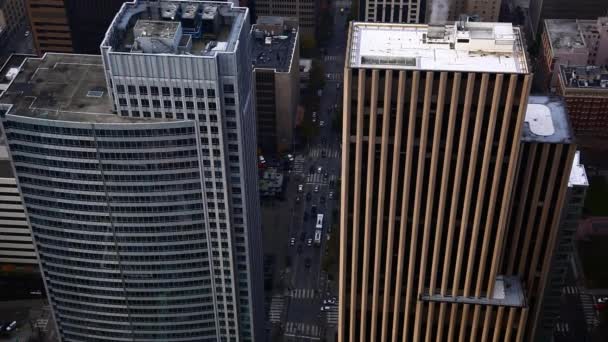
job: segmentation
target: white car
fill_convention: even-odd
[[[322,173],[323,168],[320,166],[317,168],[317,172],[319,173]]]
[[[328,311],[332,308],[329,306],[322,306],[321,309],[321,311]]]
[[[328,197],[329,199],[333,199],[334,197],[334,193],[333,192],[329,192]]]
[[[296,245],[295,244],[295,238],[291,238],[290,241],[289,245],[292,246]]]
[[[336,300],[332,298],[333,299],[329,299],[323,300],[323,304],[326,305],[334,305],[336,304]]]
[[[318,113],[314,112],[312,114],[312,122],[315,123],[317,118],[317,114]]]
[[[263,164],[266,163],[265,159],[261,154],[259,157],[259,162]]]
[[[300,184],[298,186],[298,192],[303,192],[303,186],[304,185]]]
[[[291,154],[287,154],[287,156],[286,156],[289,161],[293,162],[294,160],[294,156]]]
[[[314,188],[314,192],[316,193],[319,192],[319,187],[317,184]]]
[[[310,246],[308,247],[312,246],[313,243],[313,239],[311,238],[310,237],[307,241],[307,246]]]
[[[324,121],[320,121],[319,124],[320,127],[322,127],[326,124],[325,123]]]

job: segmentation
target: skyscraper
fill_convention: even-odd
[[[426,22],[430,24],[441,24],[447,21],[454,21],[459,19],[463,15],[475,16],[478,21],[491,22],[498,21],[501,7],[502,0],[426,0]]]
[[[256,15],[259,17],[262,16],[269,16],[290,17],[298,19],[300,33],[303,37],[310,38],[314,38],[317,33],[317,27],[319,12],[319,0],[255,0]]]
[[[568,123],[563,107],[539,98],[535,111],[527,112],[531,78],[519,30],[508,23],[484,23],[458,22],[453,25],[435,26],[351,23],[345,66],[341,214],[339,341],[442,341],[458,338],[467,342],[489,337],[504,341],[523,340],[535,320],[526,318],[530,309],[535,314],[542,289],[537,275],[545,276],[549,265],[544,262],[552,250],[537,234],[552,237],[556,230],[555,215],[548,217],[546,211],[560,208],[573,153]],[[526,237],[518,241],[514,215],[522,208],[534,205],[544,213],[540,221],[526,221]],[[540,273],[507,267],[507,256],[522,266],[529,259],[538,262]],[[535,174],[545,176],[537,184],[524,183],[519,171],[530,166]],[[511,193],[538,193],[543,188],[542,195],[522,203]],[[525,153],[527,145],[536,152],[541,145],[542,157]]]
[[[228,3],[192,1],[134,2],[123,5],[102,41],[102,56],[58,54],[47,54],[39,59],[28,59],[0,100],[0,110],[51,304],[63,341],[187,341],[263,341],[261,238],[255,150],[256,140],[249,43],[250,28],[248,10]]]

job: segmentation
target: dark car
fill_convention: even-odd
[[[325,203],[325,198],[326,197],[322,196],[320,198],[320,203],[323,204]]]
[[[311,213],[312,215],[316,215],[317,213],[317,206],[315,205],[314,204],[311,208]]]
[[[311,264],[311,262],[310,258],[306,258],[305,261],[305,266],[306,268],[310,268]]]
[[[310,174],[314,174],[315,172],[315,168],[314,166],[310,166],[309,171]]]
[[[308,212],[305,211],[303,217],[303,221],[307,221],[309,214],[308,216]]]
[[[300,241],[304,242],[306,238],[306,233],[304,232],[302,232],[300,236]]]
[[[307,192],[306,196],[306,200],[309,201],[311,201],[312,197],[312,194],[309,192]]]
[[[301,254],[303,247],[302,249],[302,245],[298,245],[297,248],[297,253],[300,254]]]

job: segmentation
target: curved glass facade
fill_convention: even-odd
[[[194,121],[115,124],[77,123],[28,118],[8,115],[4,123],[21,190],[45,276],[46,284],[60,332],[65,341],[216,341],[218,325],[214,311],[214,294],[205,202],[196,125]]]

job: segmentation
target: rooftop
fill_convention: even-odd
[[[253,25],[251,30],[252,62],[254,68],[261,68],[274,69],[279,72],[288,72],[291,68],[298,36],[298,32],[297,23],[288,23],[285,19],[277,17],[261,17],[257,24]]]
[[[10,82],[16,74],[17,71],[20,66],[27,57],[35,57],[34,55],[18,54],[12,54],[5,62],[0,68],[0,96],[3,91],[7,89]]]
[[[576,151],[575,154],[571,171],[569,178],[568,187],[577,186],[588,186],[589,184],[588,180],[584,166],[580,163],[580,151]]]
[[[234,7],[231,2],[184,0],[172,0],[151,2],[137,0],[133,2],[125,3],[115,17],[102,43],[102,48],[109,47],[113,52],[159,54],[173,54],[203,56],[212,56],[219,52],[233,52],[237,44],[240,30],[247,16],[248,8]]]
[[[460,21],[450,25],[423,25],[368,23],[357,22],[352,24],[350,35],[349,64],[350,68],[376,68],[451,71],[497,72],[512,73],[528,73],[528,67],[519,29],[514,27],[509,23],[482,23]]]
[[[608,92],[608,68],[604,66],[562,66],[560,68],[560,76],[566,88],[593,88],[602,89]]]
[[[570,50],[575,49],[585,48],[586,46],[584,38],[580,30],[578,21],[575,19],[545,19],[545,25],[546,31],[552,48],[557,50],[564,49]]]
[[[7,89],[0,97],[0,113],[55,120],[82,122],[115,123],[138,122],[147,122],[143,119],[137,119],[118,116],[112,113],[112,107],[106,87],[106,81],[101,56],[47,53],[41,58],[29,58],[25,60],[19,72]]]
[[[564,102],[558,96],[530,96],[525,117],[524,126],[522,130],[522,140],[526,142],[557,143],[567,144],[572,142],[573,138]]]

